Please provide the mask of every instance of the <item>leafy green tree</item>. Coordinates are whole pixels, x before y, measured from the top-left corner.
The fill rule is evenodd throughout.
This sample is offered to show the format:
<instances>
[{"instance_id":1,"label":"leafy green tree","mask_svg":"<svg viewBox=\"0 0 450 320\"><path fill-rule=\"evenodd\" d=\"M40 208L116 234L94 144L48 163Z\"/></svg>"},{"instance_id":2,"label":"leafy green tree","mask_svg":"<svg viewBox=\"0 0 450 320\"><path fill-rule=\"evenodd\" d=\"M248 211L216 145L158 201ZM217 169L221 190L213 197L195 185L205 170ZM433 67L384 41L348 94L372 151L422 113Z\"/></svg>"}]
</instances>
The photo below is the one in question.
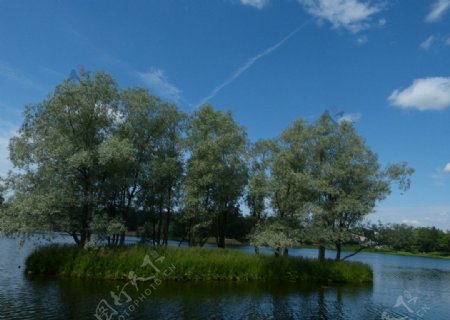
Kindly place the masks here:
<instances>
[{"instance_id":1,"label":"leafy green tree","mask_svg":"<svg viewBox=\"0 0 450 320\"><path fill-rule=\"evenodd\" d=\"M299 119L285 130L275 142L270 163L270 196L273 213L277 219L290 221L290 225L298 229L303 239L292 239L299 241L310 241L319 244L319 260L325 260L325 247L330 244L336 245L336 260L340 260L342 242L352 239L357 226L372 211L376 204L390 193L391 182L398 182L401 190L406 190L409 186L409 176L413 171L404 163L389 166L382 169L375 154L367 147L350 122L335 123L326 113L313 125Z\"/></svg>"},{"instance_id":2,"label":"leafy green tree","mask_svg":"<svg viewBox=\"0 0 450 320\"><path fill-rule=\"evenodd\" d=\"M236 124L230 112L215 111L211 106L207 105L197 109L188 121L186 142L188 151L187 169L184 187L184 218L187 224L189 241L190 245L201 244L212 233L216 238L217 245L221 248L225 248L225 227L229 216L239 208L238 202L242 195L247 181L247 173L246 154L247 138L244 128Z\"/></svg>"},{"instance_id":3,"label":"leafy green tree","mask_svg":"<svg viewBox=\"0 0 450 320\"><path fill-rule=\"evenodd\" d=\"M146 217L146 236L150 237L154 245L168 244L169 229L175 209L178 205L180 187L183 173L183 149L181 137L185 116L175 105L164 103L157 98L149 96L146 91L127 90L124 94L124 101L128 108L127 114L129 119L126 123L126 135L132 141L135 149L135 158L138 164L134 177L139 192L136 199L136 203Z\"/></svg>"},{"instance_id":4,"label":"leafy green tree","mask_svg":"<svg viewBox=\"0 0 450 320\"><path fill-rule=\"evenodd\" d=\"M249 154L249 179L246 196L246 202L252 216L258 221L265 218L268 214L268 204L270 193L270 167L273 156L272 155L274 144L272 140L260 140L251 146Z\"/></svg>"},{"instance_id":5,"label":"leafy green tree","mask_svg":"<svg viewBox=\"0 0 450 320\"><path fill-rule=\"evenodd\" d=\"M345 121L337 124L327 115L323 115L317 122L313 129L315 138L314 147L314 156L311 174L314 185L315 200L312 204L315 209L314 221L322 227L322 242L319 248L319 259L324 260L325 243L334 243L336 247L336 260L340 260L342 242L351 239L354 235L354 229L368 214L372 212L378 202L384 199L391 191L391 182L398 182L401 190L409 189L409 177L414 171L404 163L391 165L382 170L377 157L370 149L356 132L351 122Z\"/></svg>"},{"instance_id":6,"label":"leafy green tree","mask_svg":"<svg viewBox=\"0 0 450 320\"><path fill-rule=\"evenodd\" d=\"M10 206L10 213L4 220L8 231L30 232L38 230L47 231L66 231L71 235L77 244L82 245L90 239L91 232L89 225L94 215L98 213L99 199L102 192L103 181L107 175L107 169L102 160L102 156L112 143L118 147L113 157L120 157L127 151L127 145L113 142L112 132L117 120L117 106L118 92L116 82L108 74L100 73L84 75L79 84L66 81L59 85L50 97L37 105L28 106L25 111L25 120L19 131L19 135L10 140L10 158L18 173L10 174L9 185L15 191Z\"/></svg>"},{"instance_id":7,"label":"leafy green tree","mask_svg":"<svg viewBox=\"0 0 450 320\"><path fill-rule=\"evenodd\" d=\"M425 227L421 227L415 229L416 235L416 239L418 250L421 252L434 252L438 251L442 249L441 242L445 235L442 231L434 227L429 228Z\"/></svg>"},{"instance_id":8,"label":"leafy green tree","mask_svg":"<svg viewBox=\"0 0 450 320\"><path fill-rule=\"evenodd\" d=\"M416 242L416 234L413 227L403 224L388 224L379 229L379 243L390 246L393 250L402 250L412 252L414 245Z\"/></svg>"},{"instance_id":9,"label":"leafy green tree","mask_svg":"<svg viewBox=\"0 0 450 320\"><path fill-rule=\"evenodd\" d=\"M307 218L310 211L310 206L313 194L311 193L313 180L311 178L309 167L311 164L313 133L309 124L303 120L297 120L293 124L283 131L279 138L275 140L275 145L273 148L273 159L271 160L270 177L270 202L274 217L279 221L279 225L285 227L277 229L284 233L285 239L290 236L300 234L291 232L291 228L297 229L301 228L301 221ZM288 255L288 247L284 247L284 255ZM301 239L291 239L296 244ZM275 248L276 253L280 248Z\"/></svg>"},{"instance_id":10,"label":"leafy green tree","mask_svg":"<svg viewBox=\"0 0 450 320\"><path fill-rule=\"evenodd\" d=\"M50 97L41 103L26 108L24 122L17 137L12 138L10 146L10 157L17 170L8 177L7 184L13 195L8 204L8 210L2 214L2 229L6 232L67 231L81 247L90 240L92 233L106 238L109 244L124 244L125 235L134 214L154 212L158 217L158 244L161 238L167 244L169 225L172 213L176 205L182 172L182 156L180 138L184 115L173 105L164 103L143 89L128 89L120 92L111 76L104 73L86 73L77 81L65 81L57 87Z\"/></svg>"}]
</instances>

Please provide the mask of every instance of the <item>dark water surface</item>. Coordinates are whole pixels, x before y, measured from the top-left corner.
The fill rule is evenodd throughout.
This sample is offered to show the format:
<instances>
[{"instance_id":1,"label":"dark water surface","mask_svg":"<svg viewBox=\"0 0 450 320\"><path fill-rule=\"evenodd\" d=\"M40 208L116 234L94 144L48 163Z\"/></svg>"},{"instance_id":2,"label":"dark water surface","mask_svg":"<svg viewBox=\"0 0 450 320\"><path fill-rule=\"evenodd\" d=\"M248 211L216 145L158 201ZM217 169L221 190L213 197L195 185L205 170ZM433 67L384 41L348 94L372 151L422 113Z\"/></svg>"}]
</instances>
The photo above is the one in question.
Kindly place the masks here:
<instances>
[{"instance_id":1,"label":"dark water surface","mask_svg":"<svg viewBox=\"0 0 450 320\"><path fill-rule=\"evenodd\" d=\"M356 261L361 261L371 265L374 271L374 284L367 286L354 286L320 285L308 286L291 283L239 283L221 282L195 283L163 282L150 288L147 284L129 285L126 291L131 301L126 304L127 296L120 295L119 305L115 305L111 293L118 294L126 282L70 279L60 279L39 277L29 278L23 273L25 257L40 243L30 241L21 247L16 240L0 238L0 319L97 319L95 315L98 307L106 306L101 301L105 302L113 309L107 309L98 319L289 319L443 319L450 320L450 260L369 253L361 253L351 258ZM289 253L298 256L315 257L317 253L315 249L291 249ZM252 247L234 247L234 249L253 252ZM58 242L71 241L59 237ZM328 256L332 258L334 252L328 251Z\"/></svg>"}]
</instances>

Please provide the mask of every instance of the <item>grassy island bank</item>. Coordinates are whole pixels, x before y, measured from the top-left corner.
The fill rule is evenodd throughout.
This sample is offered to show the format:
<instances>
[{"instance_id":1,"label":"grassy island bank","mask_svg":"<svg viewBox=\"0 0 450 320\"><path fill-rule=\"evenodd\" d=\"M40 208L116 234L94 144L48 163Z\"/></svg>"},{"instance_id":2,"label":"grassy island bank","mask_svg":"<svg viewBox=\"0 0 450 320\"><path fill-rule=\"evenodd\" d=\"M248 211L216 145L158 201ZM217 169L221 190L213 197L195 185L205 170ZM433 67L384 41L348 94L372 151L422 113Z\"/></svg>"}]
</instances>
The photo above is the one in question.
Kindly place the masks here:
<instances>
[{"instance_id":1,"label":"grassy island bank","mask_svg":"<svg viewBox=\"0 0 450 320\"><path fill-rule=\"evenodd\" d=\"M50 275L86 278L111 279L119 280L128 279L131 271L137 276L143 278L156 275L169 280L182 281L195 280L266 281L290 281L306 283L310 282L323 283L367 283L372 281L372 271L370 267L360 263L327 261L323 263L313 260L295 257L279 257L250 254L233 250L226 250L199 248L175 248L171 247L155 250L143 245L136 245L121 247L109 247L97 249L82 249L76 246L60 245L53 245L39 248L28 257L26 263L26 272L31 275Z\"/></svg>"}]
</instances>

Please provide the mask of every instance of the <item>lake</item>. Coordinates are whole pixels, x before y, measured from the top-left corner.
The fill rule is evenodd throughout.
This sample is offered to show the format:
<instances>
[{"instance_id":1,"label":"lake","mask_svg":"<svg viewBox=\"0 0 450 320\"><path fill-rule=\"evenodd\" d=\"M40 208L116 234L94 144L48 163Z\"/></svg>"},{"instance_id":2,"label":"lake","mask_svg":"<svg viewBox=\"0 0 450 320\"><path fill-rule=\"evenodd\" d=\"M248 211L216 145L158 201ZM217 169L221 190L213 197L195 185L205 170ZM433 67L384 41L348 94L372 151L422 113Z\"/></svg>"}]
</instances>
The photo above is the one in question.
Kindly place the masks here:
<instances>
[{"instance_id":1,"label":"lake","mask_svg":"<svg viewBox=\"0 0 450 320\"><path fill-rule=\"evenodd\" d=\"M24 261L28 254L38 245L46 243L33 240L20 246L16 240L0 238L0 319L188 319L359 319L450 319L450 260L371 253L360 253L350 259L370 264L375 272L373 285L358 286L338 285L302 285L294 283L216 282L201 283L191 282L186 283L161 281L150 286L143 282L133 284L122 282L40 277L29 278L24 273ZM291 249L288 254L297 256L316 257L317 249ZM230 248L253 252L253 247L238 246ZM70 242L69 238L59 237L57 242ZM334 251L327 251L327 257L334 257ZM136 242L135 238L128 238L127 242ZM127 289L122 291L127 283Z\"/></svg>"}]
</instances>

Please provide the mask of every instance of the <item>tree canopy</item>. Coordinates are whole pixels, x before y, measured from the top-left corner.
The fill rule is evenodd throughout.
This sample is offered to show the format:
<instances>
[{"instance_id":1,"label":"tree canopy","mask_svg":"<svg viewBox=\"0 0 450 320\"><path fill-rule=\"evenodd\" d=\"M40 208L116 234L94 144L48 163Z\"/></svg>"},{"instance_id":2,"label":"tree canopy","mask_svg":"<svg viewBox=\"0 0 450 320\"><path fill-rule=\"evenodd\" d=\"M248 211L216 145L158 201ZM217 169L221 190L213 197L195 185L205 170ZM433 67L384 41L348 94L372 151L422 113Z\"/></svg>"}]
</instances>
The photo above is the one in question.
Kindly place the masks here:
<instances>
[{"instance_id":1,"label":"tree canopy","mask_svg":"<svg viewBox=\"0 0 450 320\"><path fill-rule=\"evenodd\" d=\"M288 248L306 242L319 245L319 258L324 259L325 245L336 245L338 260L342 243L354 238L360 224L389 193L394 182L403 192L409 188L412 171L405 162L382 167L376 155L357 132L353 124L347 121L336 123L326 113L313 123L300 119L294 121L276 138L249 143L245 128L237 123L230 112L218 110L207 104L186 115L176 105L165 102L141 88L120 89L109 73L84 73L77 81L67 80L58 85L48 98L37 104L26 106L23 123L18 133L10 142L10 158L14 167L0 188L0 229L1 233L68 232L80 247L96 238L115 245L124 244L125 233L132 230L155 245L167 245L170 237L188 240L190 245L202 245L210 238L214 238L219 248L224 248L227 237L246 239L256 247L267 245L273 247L277 255L288 252ZM425 241L420 246L428 249L434 247ZM424 239L432 233L422 231Z\"/></svg>"}]
</instances>

